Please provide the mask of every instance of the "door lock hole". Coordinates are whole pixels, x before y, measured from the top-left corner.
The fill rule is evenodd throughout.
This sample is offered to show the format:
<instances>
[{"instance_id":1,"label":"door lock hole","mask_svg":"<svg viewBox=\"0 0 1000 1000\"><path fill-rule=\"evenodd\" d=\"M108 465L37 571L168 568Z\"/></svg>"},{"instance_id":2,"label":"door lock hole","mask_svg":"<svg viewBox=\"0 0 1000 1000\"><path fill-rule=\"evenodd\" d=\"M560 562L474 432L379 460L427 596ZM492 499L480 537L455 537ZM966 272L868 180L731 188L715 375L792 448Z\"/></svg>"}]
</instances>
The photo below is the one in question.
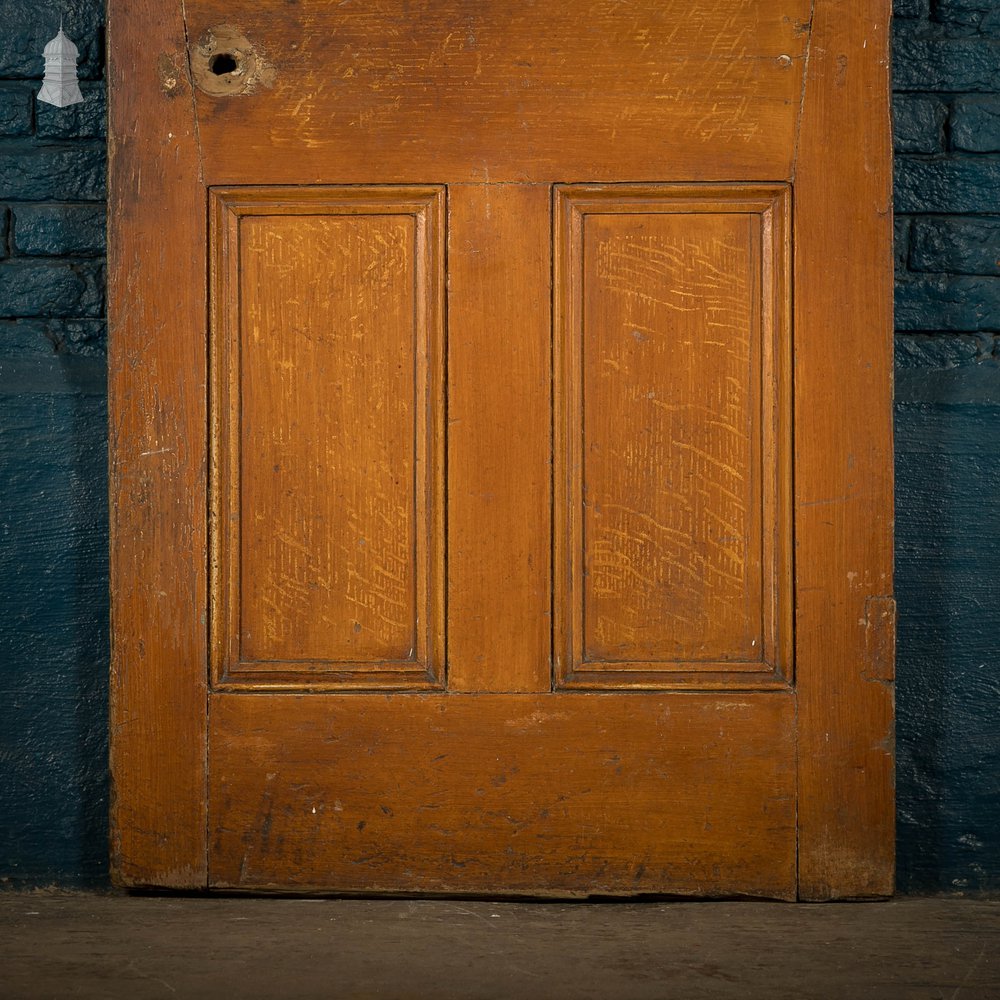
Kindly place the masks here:
<instances>
[{"instance_id":1,"label":"door lock hole","mask_svg":"<svg viewBox=\"0 0 1000 1000\"><path fill-rule=\"evenodd\" d=\"M272 66L262 59L254 43L249 40L241 30L230 25L222 24L204 30L189 50L192 83L202 92L212 97L227 98L253 94L263 87L273 87L276 74Z\"/></svg>"},{"instance_id":2,"label":"door lock hole","mask_svg":"<svg viewBox=\"0 0 1000 1000\"><path fill-rule=\"evenodd\" d=\"M209 68L212 73L217 76L223 76L235 72L238 66L237 58L232 53L219 53L211 58L209 64Z\"/></svg>"}]
</instances>

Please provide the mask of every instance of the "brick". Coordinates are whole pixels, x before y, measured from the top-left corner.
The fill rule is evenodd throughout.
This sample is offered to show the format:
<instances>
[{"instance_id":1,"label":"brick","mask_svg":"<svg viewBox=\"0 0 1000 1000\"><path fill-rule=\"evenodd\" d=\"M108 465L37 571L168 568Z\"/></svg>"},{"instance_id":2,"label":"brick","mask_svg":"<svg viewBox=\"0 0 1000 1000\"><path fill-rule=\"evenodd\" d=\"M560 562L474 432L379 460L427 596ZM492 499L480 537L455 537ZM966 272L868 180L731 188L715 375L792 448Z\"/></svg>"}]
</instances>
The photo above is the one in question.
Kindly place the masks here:
<instances>
[{"instance_id":1,"label":"brick","mask_svg":"<svg viewBox=\"0 0 1000 1000\"><path fill-rule=\"evenodd\" d=\"M13 249L16 254L44 256L101 254L106 251L105 226L106 209L104 204L73 204L30 203L13 205Z\"/></svg>"},{"instance_id":2,"label":"brick","mask_svg":"<svg viewBox=\"0 0 1000 1000\"><path fill-rule=\"evenodd\" d=\"M901 213L996 213L998 206L998 191L1000 187L1000 157L919 159L907 156L897 156L895 164L895 210Z\"/></svg>"},{"instance_id":3,"label":"brick","mask_svg":"<svg viewBox=\"0 0 1000 1000\"><path fill-rule=\"evenodd\" d=\"M0 200L66 200L97 201L106 198L106 156L103 144L51 145L40 145L32 143L16 149L9 146L0 147Z\"/></svg>"},{"instance_id":4,"label":"brick","mask_svg":"<svg viewBox=\"0 0 1000 1000\"><path fill-rule=\"evenodd\" d=\"M0 77L11 79L41 79L44 71L43 49L45 44L58 32L61 16L65 32L77 46L80 54L78 69L81 79L96 79L101 76L103 65L101 39L104 23L104 0L4 0L2 11L2 30L0 34Z\"/></svg>"},{"instance_id":5,"label":"brick","mask_svg":"<svg viewBox=\"0 0 1000 1000\"><path fill-rule=\"evenodd\" d=\"M998 347L996 335L988 333L965 334L959 333L903 334L895 337L895 369L928 368L947 370L965 365L978 364L994 357Z\"/></svg>"},{"instance_id":6,"label":"brick","mask_svg":"<svg viewBox=\"0 0 1000 1000\"><path fill-rule=\"evenodd\" d=\"M981 32L991 32L1000 27L1000 21L995 0L936 0L934 16L935 20L945 25L966 28Z\"/></svg>"},{"instance_id":7,"label":"brick","mask_svg":"<svg viewBox=\"0 0 1000 1000\"><path fill-rule=\"evenodd\" d=\"M8 255L8 240L10 224L10 213L6 206L0 206L0 259Z\"/></svg>"},{"instance_id":8,"label":"brick","mask_svg":"<svg viewBox=\"0 0 1000 1000\"><path fill-rule=\"evenodd\" d=\"M951 113L951 140L953 147L960 150L976 152L1000 152L1000 96L978 97L960 97L954 102Z\"/></svg>"},{"instance_id":9,"label":"brick","mask_svg":"<svg viewBox=\"0 0 1000 1000\"><path fill-rule=\"evenodd\" d=\"M36 131L39 136L45 138L104 138L107 132L106 123L107 108L104 84L85 84L81 86L84 102L64 108L58 108L39 102L36 107Z\"/></svg>"},{"instance_id":10,"label":"brick","mask_svg":"<svg viewBox=\"0 0 1000 1000\"><path fill-rule=\"evenodd\" d=\"M997 88L997 80L1000 75L1000 41L982 38L936 38L912 37L902 31L897 24L894 34L893 57L893 88L900 91L941 92L994 92Z\"/></svg>"},{"instance_id":11,"label":"brick","mask_svg":"<svg viewBox=\"0 0 1000 1000\"><path fill-rule=\"evenodd\" d=\"M106 322L102 319L67 320L63 319L28 319L0 320L0 357L10 357L59 354L92 357L103 357L106 353Z\"/></svg>"},{"instance_id":12,"label":"brick","mask_svg":"<svg viewBox=\"0 0 1000 1000\"><path fill-rule=\"evenodd\" d=\"M32 128L32 110L33 98L32 91L26 87L0 87L0 137L23 137L31 134Z\"/></svg>"},{"instance_id":13,"label":"brick","mask_svg":"<svg viewBox=\"0 0 1000 1000\"><path fill-rule=\"evenodd\" d=\"M942 151L944 146L944 125L948 115L947 105L936 97L906 94L893 96L893 131L894 147L897 152L924 153L934 153Z\"/></svg>"},{"instance_id":14,"label":"brick","mask_svg":"<svg viewBox=\"0 0 1000 1000\"><path fill-rule=\"evenodd\" d=\"M935 275L897 281L895 296L895 328L901 331L963 331L1000 330L1000 278Z\"/></svg>"},{"instance_id":15,"label":"brick","mask_svg":"<svg viewBox=\"0 0 1000 1000\"><path fill-rule=\"evenodd\" d=\"M929 14L930 0L893 0L893 18L927 18Z\"/></svg>"},{"instance_id":16,"label":"brick","mask_svg":"<svg viewBox=\"0 0 1000 1000\"><path fill-rule=\"evenodd\" d=\"M100 262L74 262L39 260L8 260L0 263L0 317L34 317L100 318L104 310L104 268Z\"/></svg>"},{"instance_id":17,"label":"brick","mask_svg":"<svg viewBox=\"0 0 1000 1000\"><path fill-rule=\"evenodd\" d=\"M1000 275L1000 218L931 217L914 220L908 263L912 270L987 275Z\"/></svg>"}]
</instances>

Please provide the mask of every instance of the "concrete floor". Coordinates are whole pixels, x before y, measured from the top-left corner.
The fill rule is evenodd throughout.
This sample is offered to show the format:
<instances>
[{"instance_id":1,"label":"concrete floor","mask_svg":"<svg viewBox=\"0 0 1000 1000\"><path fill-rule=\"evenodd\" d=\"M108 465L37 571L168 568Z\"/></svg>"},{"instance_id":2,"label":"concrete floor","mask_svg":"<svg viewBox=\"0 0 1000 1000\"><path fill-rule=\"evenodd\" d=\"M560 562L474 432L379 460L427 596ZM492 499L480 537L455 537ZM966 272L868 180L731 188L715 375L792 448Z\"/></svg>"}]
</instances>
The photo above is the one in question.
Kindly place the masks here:
<instances>
[{"instance_id":1,"label":"concrete floor","mask_svg":"<svg viewBox=\"0 0 1000 1000\"><path fill-rule=\"evenodd\" d=\"M1000 901L918 900L813 906L763 903L510 903L392 900L318 900L151 897L0 892L0 998L33 998L320 998L450 1000L618 998L625 1000L698 1000L702 998L855 1000L869 997L881 1000L1000 1000Z\"/></svg>"}]
</instances>

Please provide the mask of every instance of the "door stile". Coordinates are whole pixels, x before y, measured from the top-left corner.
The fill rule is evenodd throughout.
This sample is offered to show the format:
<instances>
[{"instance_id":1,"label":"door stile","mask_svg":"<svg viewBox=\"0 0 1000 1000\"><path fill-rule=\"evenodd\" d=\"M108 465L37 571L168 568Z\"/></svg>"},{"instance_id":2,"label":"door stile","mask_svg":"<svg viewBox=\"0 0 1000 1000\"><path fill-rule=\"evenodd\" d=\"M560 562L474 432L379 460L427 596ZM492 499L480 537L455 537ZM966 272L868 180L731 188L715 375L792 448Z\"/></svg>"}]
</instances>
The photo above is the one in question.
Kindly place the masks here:
<instances>
[{"instance_id":1,"label":"door stile","mask_svg":"<svg viewBox=\"0 0 1000 1000\"><path fill-rule=\"evenodd\" d=\"M892 590L892 228L888 106L888 1L849 4L817 0L796 167L795 312L795 467L797 567L796 663L799 712L799 895L805 900L890 896L894 877Z\"/></svg>"},{"instance_id":2,"label":"door stile","mask_svg":"<svg viewBox=\"0 0 1000 1000\"><path fill-rule=\"evenodd\" d=\"M180 5L114 0L109 5L109 96L111 113L109 231L109 414L112 629L111 694L111 868L116 885L196 889L207 884L207 625L206 546L207 542L206 283L206 198L186 55L186 34Z\"/></svg>"}]
</instances>

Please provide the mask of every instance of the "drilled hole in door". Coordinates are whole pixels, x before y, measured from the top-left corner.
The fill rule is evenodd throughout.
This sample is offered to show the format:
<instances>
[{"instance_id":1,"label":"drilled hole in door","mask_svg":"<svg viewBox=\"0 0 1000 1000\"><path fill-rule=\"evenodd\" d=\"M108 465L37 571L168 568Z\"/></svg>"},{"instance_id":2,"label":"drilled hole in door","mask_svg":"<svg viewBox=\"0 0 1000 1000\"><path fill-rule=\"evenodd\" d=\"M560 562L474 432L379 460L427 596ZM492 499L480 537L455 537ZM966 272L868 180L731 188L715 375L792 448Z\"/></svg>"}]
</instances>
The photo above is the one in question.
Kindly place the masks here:
<instances>
[{"instance_id":1,"label":"drilled hole in door","mask_svg":"<svg viewBox=\"0 0 1000 1000\"><path fill-rule=\"evenodd\" d=\"M225 75L234 72L237 68L237 61L233 54L225 53L221 53L212 57L209 63L209 67L212 73L218 76Z\"/></svg>"}]
</instances>

